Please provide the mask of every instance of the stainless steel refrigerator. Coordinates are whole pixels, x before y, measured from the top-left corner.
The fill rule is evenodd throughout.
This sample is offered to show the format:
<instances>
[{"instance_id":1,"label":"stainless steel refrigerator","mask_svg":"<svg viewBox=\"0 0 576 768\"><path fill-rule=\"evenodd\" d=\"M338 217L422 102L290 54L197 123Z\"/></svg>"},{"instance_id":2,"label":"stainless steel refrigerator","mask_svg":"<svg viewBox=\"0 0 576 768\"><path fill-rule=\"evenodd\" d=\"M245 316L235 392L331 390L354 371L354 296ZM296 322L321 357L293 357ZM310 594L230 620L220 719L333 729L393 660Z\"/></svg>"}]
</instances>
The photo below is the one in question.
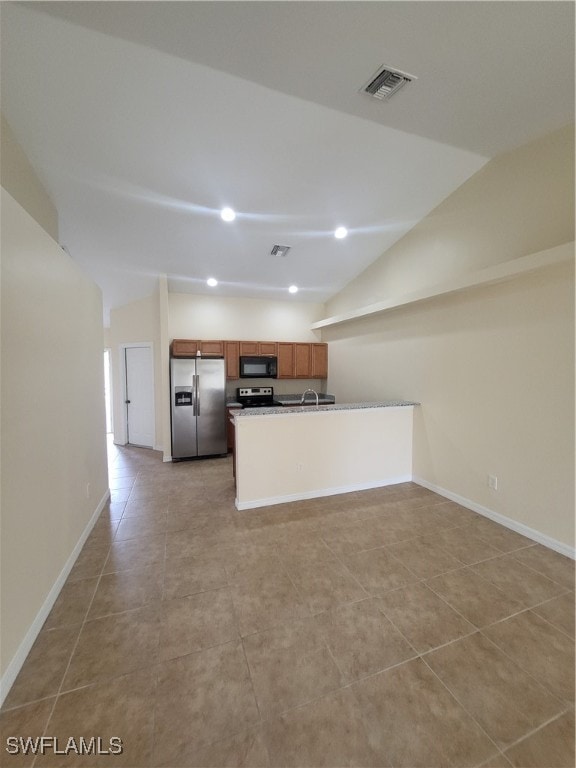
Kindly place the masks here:
<instances>
[{"instance_id":1,"label":"stainless steel refrigerator","mask_svg":"<svg viewBox=\"0 0 576 768\"><path fill-rule=\"evenodd\" d=\"M180 459L221 454L227 454L225 391L225 360L218 358L172 358L170 366L171 398L172 459Z\"/></svg>"}]
</instances>

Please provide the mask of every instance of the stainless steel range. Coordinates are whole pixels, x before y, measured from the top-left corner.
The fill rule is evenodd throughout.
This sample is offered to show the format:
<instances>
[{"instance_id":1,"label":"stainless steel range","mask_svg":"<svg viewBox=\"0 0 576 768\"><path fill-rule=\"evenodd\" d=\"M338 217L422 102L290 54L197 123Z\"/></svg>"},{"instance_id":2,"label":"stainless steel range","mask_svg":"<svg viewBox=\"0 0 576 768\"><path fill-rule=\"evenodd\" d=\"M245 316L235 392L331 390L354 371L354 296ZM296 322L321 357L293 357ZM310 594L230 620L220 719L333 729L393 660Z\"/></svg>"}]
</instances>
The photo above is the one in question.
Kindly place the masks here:
<instances>
[{"instance_id":1,"label":"stainless steel range","mask_svg":"<svg viewBox=\"0 0 576 768\"><path fill-rule=\"evenodd\" d=\"M282 404L274 399L274 392L273 387L241 387L236 389L237 397L237 401L241 404L243 408L261 408L266 407L281 406Z\"/></svg>"}]
</instances>

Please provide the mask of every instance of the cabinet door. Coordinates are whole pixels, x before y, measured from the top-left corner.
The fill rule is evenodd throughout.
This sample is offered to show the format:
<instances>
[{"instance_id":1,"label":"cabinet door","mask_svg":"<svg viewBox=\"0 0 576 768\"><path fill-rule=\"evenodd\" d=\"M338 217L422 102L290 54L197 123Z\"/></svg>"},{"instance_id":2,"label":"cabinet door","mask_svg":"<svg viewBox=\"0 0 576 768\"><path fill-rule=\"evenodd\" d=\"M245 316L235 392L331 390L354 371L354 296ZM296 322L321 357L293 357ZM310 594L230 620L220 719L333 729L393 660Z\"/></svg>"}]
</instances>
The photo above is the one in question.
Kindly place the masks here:
<instances>
[{"instance_id":1,"label":"cabinet door","mask_svg":"<svg viewBox=\"0 0 576 768\"><path fill-rule=\"evenodd\" d=\"M209 341L199 341L200 350L201 354L207 356L224 356L224 341L217 341L211 340Z\"/></svg>"},{"instance_id":2,"label":"cabinet door","mask_svg":"<svg viewBox=\"0 0 576 768\"><path fill-rule=\"evenodd\" d=\"M259 355L259 343L250 341L240 341L240 355L244 356L245 355Z\"/></svg>"},{"instance_id":3,"label":"cabinet door","mask_svg":"<svg viewBox=\"0 0 576 768\"><path fill-rule=\"evenodd\" d=\"M328 345L325 343L315 343L311 345L312 349L312 378L317 379L327 379L328 375Z\"/></svg>"},{"instance_id":4,"label":"cabinet door","mask_svg":"<svg viewBox=\"0 0 576 768\"><path fill-rule=\"evenodd\" d=\"M235 438L235 429L234 424L231 420L231 417L238 408L227 408L227 446L228 452L233 452L234 448Z\"/></svg>"},{"instance_id":5,"label":"cabinet door","mask_svg":"<svg viewBox=\"0 0 576 768\"><path fill-rule=\"evenodd\" d=\"M191 357L196 356L199 346L199 342L194 340L190 340L174 339L171 346L171 353L173 357Z\"/></svg>"},{"instance_id":6,"label":"cabinet door","mask_svg":"<svg viewBox=\"0 0 576 768\"><path fill-rule=\"evenodd\" d=\"M240 343L237 341L226 341L225 344L226 375L227 379L239 379L239 365Z\"/></svg>"},{"instance_id":7,"label":"cabinet door","mask_svg":"<svg viewBox=\"0 0 576 768\"><path fill-rule=\"evenodd\" d=\"M278 373L277 378L294 378L295 351L294 349L295 345L292 343L279 342L277 355L278 359Z\"/></svg>"},{"instance_id":8,"label":"cabinet door","mask_svg":"<svg viewBox=\"0 0 576 768\"><path fill-rule=\"evenodd\" d=\"M311 378L312 367L311 350L311 345L306 343L297 343L294 345L295 349L295 378Z\"/></svg>"},{"instance_id":9,"label":"cabinet door","mask_svg":"<svg viewBox=\"0 0 576 768\"><path fill-rule=\"evenodd\" d=\"M278 344L275 342L259 342L258 347L258 355L264 355L277 356L277 352Z\"/></svg>"}]
</instances>

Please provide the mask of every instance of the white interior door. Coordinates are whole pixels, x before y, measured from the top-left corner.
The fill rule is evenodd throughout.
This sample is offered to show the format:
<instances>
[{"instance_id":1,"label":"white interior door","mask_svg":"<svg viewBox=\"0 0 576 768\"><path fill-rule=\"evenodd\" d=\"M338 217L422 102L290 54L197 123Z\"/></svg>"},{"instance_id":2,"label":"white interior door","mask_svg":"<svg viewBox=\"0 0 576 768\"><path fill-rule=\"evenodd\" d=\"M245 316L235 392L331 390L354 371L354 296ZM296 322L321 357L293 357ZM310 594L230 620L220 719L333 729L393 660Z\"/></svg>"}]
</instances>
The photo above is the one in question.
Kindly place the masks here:
<instances>
[{"instance_id":1,"label":"white interior door","mask_svg":"<svg viewBox=\"0 0 576 768\"><path fill-rule=\"evenodd\" d=\"M154 383L152 357L152 350L148 345L139 347L126 347L125 352L126 387L127 431L127 442L131 444L146 447L154 447Z\"/></svg>"}]
</instances>

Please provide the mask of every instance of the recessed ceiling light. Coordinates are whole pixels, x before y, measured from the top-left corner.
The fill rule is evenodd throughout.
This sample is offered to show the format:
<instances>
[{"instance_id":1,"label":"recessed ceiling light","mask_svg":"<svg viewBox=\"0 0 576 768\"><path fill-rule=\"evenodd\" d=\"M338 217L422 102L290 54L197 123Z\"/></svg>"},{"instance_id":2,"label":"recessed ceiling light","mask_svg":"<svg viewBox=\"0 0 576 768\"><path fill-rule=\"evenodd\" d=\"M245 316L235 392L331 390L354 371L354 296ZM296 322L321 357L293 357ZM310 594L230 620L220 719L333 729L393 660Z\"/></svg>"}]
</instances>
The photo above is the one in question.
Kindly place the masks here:
<instances>
[{"instance_id":1,"label":"recessed ceiling light","mask_svg":"<svg viewBox=\"0 0 576 768\"><path fill-rule=\"evenodd\" d=\"M288 289L289 292L293 294L298 292L298 287L295 285L291 285Z\"/></svg>"},{"instance_id":2,"label":"recessed ceiling light","mask_svg":"<svg viewBox=\"0 0 576 768\"><path fill-rule=\"evenodd\" d=\"M214 278L211 278L207 279L207 285L211 287L214 287L218 285L218 281Z\"/></svg>"},{"instance_id":3,"label":"recessed ceiling light","mask_svg":"<svg viewBox=\"0 0 576 768\"><path fill-rule=\"evenodd\" d=\"M234 210L228 207L226 207L222 209L220 214L222 219L227 222L230 222L234 220L236 216L236 214Z\"/></svg>"},{"instance_id":4,"label":"recessed ceiling light","mask_svg":"<svg viewBox=\"0 0 576 768\"><path fill-rule=\"evenodd\" d=\"M348 231L345 227L341 226L335 230L334 235L337 239L342 239L346 237L348 233Z\"/></svg>"}]
</instances>

